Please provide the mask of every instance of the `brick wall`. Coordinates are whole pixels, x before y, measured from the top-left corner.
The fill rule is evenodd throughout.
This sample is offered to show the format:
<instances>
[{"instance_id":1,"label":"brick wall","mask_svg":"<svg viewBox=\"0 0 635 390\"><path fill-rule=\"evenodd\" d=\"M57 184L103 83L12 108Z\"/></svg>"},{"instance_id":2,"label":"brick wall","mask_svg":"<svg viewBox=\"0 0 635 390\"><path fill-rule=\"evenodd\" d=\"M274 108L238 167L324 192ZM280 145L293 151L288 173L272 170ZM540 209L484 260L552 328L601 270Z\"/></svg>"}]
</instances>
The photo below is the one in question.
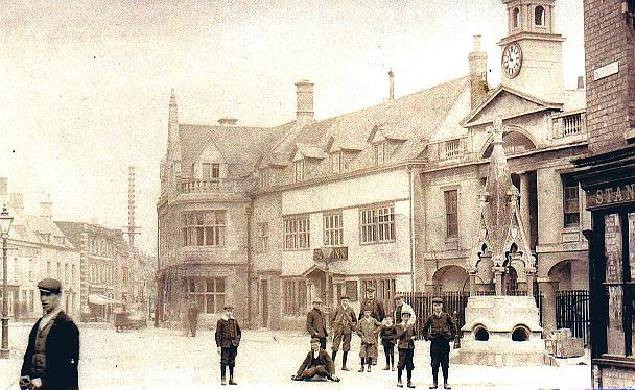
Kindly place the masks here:
<instances>
[{"instance_id":1,"label":"brick wall","mask_svg":"<svg viewBox=\"0 0 635 390\"><path fill-rule=\"evenodd\" d=\"M584 0L587 95L587 126L589 133L591 151L596 154L626 146L625 134L628 129L635 127L635 32L632 21L627 15L622 13L622 0ZM618 73L594 81L594 70L618 62Z\"/></svg>"}]
</instances>

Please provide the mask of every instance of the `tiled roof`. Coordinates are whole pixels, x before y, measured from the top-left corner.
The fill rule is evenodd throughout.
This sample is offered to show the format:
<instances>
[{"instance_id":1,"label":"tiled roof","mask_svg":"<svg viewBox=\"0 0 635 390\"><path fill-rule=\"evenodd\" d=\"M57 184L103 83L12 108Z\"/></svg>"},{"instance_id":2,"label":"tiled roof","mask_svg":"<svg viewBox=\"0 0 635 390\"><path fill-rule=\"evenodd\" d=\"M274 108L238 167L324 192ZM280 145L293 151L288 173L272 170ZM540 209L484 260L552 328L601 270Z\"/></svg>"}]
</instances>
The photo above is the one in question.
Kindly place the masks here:
<instances>
[{"instance_id":1,"label":"tiled roof","mask_svg":"<svg viewBox=\"0 0 635 390\"><path fill-rule=\"evenodd\" d=\"M50 218L21 213L15 215L11 230L11 238L22 241L47 245L51 245L70 249L74 248L73 244Z\"/></svg>"}]
</instances>

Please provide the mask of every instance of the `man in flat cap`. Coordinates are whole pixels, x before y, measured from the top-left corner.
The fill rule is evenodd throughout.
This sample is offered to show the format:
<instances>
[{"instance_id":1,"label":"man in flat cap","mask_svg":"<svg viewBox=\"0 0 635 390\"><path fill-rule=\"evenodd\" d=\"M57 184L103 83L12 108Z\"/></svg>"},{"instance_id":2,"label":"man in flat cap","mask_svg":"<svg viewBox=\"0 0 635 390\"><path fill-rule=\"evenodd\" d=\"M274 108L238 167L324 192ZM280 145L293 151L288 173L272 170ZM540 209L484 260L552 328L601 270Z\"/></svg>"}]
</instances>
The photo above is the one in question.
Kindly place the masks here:
<instances>
[{"instance_id":1,"label":"man in flat cap","mask_svg":"<svg viewBox=\"0 0 635 390\"><path fill-rule=\"evenodd\" d=\"M371 284L367 288L367 296L361 301L360 311L358 319L361 319L365 310L370 310L372 317L381 323L385 317L384 305L382 301L376 297L375 289ZM377 361L376 354L372 360L372 364L376 365Z\"/></svg>"},{"instance_id":2,"label":"man in flat cap","mask_svg":"<svg viewBox=\"0 0 635 390\"><path fill-rule=\"evenodd\" d=\"M71 318L61 309L62 286L59 281L51 278L46 278L38 283L44 315L33 326L30 332L22 366L19 384L22 389L45 390L78 390L79 334L78 328Z\"/></svg>"},{"instance_id":3,"label":"man in flat cap","mask_svg":"<svg viewBox=\"0 0 635 390\"><path fill-rule=\"evenodd\" d=\"M334 333L332 347L332 359L334 363L341 342L343 341L343 361L342 370L348 371L347 362L348 353L350 350L350 345L353 331L356 327L357 319L353 309L349 305L349 296L342 296L340 299L340 305L334 312L331 317Z\"/></svg>"},{"instance_id":4,"label":"man in flat cap","mask_svg":"<svg viewBox=\"0 0 635 390\"><path fill-rule=\"evenodd\" d=\"M224 308L224 312L217 322L215 334L215 339L217 347L217 351L220 356L221 385L226 385L226 368L229 367L230 376L229 385L234 385L238 384L234 380L234 373L235 361L237 354L237 349L239 345L241 336L241 331L238 323L234 317L234 306L228 303Z\"/></svg>"},{"instance_id":5,"label":"man in flat cap","mask_svg":"<svg viewBox=\"0 0 635 390\"><path fill-rule=\"evenodd\" d=\"M311 338L311 349L307 354L296 375L292 376L291 380L300 381L324 381L329 379L335 382L339 382L339 380L335 374L335 370L333 362L325 349L320 347L321 340L317 338Z\"/></svg>"},{"instance_id":6,"label":"man in flat cap","mask_svg":"<svg viewBox=\"0 0 635 390\"><path fill-rule=\"evenodd\" d=\"M452 318L448 313L443 312L443 299L435 296L432 300L432 306L433 312L426 320L423 326L423 336L426 341L431 341L430 350L433 383L429 388L434 389L438 388L438 381L439 365L442 369L444 378L444 389L448 389L452 388L448 384L449 355L450 347L449 343L454 339L456 332L456 327Z\"/></svg>"},{"instance_id":7,"label":"man in flat cap","mask_svg":"<svg viewBox=\"0 0 635 390\"><path fill-rule=\"evenodd\" d=\"M326 321L324 315L322 311L322 300L319 298L314 298L312 302L313 308L307 314L306 327L307 331L312 339L317 337L320 341L320 345L322 349L326 349L326 340L328 335L326 327Z\"/></svg>"}]
</instances>

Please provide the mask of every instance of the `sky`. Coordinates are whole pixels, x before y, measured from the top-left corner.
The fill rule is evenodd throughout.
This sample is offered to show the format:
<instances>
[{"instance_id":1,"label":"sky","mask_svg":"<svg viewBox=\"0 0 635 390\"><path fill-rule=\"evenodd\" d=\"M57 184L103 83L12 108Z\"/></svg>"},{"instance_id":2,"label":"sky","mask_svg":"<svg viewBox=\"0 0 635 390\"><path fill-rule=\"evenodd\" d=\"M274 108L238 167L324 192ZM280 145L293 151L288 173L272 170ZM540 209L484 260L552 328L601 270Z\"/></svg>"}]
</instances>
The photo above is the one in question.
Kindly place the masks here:
<instances>
[{"instance_id":1,"label":"sky","mask_svg":"<svg viewBox=\"0 0 635 390\"><path fill-rule=\"evenodd\" d=\"M176 89L180 123L213 124L221 117L235 117L241 125L272 126L294 120L296 108L294 82L305 78L314 82L314 109L317 120L379 103L388 97L388 70L394 70L396 97L466 75L475 32L482 35L482 48L488 52L491 86L500 82L500 48L495 44L508 33L506 9L500 0L418 0L296 1L148 0L69 0L63 1L33 0L4 3L0 19L0 176L8 177L9 192L23 192L27 212L39 214L39 201L51 196L54 219L96 222L113 228L127 225L127 167L134 164L137 174L137 224L140 228L139 247L154 254L156 248L156 205L160 192L159 166L166 149L169 90ZM575 89L577 77L584 74L583 21L583 0L557 0L556 5L556 28L566 39L562 47L565 88Z\"/></svg>"}]
</instances>

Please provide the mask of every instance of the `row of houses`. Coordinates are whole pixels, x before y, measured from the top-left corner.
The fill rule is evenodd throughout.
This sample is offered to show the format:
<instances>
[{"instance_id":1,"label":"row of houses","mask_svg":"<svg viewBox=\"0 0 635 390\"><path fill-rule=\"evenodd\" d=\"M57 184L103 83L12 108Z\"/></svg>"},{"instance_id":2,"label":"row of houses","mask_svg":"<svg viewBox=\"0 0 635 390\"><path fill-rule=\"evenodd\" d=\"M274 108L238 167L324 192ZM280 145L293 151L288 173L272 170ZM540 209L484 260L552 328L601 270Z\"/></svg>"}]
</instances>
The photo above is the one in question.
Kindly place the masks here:
<instances>
[{"instance_id":1,"label":"row of houses","mask_svg":"<svg viewBox=\"0 0 635 390\"><path fill-rule=\"evenodd\" d=\"M84 321L106 321L111 319L114 308L124 306L142 308L147 313L148 297L148 288L153 285L153 276L143 274L138 264L152 264L145 255L130 247L123 238L121 229L113 229L91 223L59 221L53 221L53 203L48 200L41 202L39 216L25 212L23 194L7 192L8 180L4 176L0 180L0 199L14 219L9 233L7 257L8 303L8 314L15 319L32 319L42 315L37 283L45 277L54 277L63 283L63 309L75 318Z\"/></svg>"},{"instance_id":2,"label":"row of houses","mask_svg":"<svg viewBox=\"0 0 635 390\"><path fill-rule=\"evenodd\" d=\"M588 289L588 244L581 232L591 225L579 181L572 177L574 159L588 152L584 78L575 90L564 90L562 62L562 37L555 28L555 1L503 1L508 11L508 35L500 40L502 81L497 87L488 83L488 59L476 34L473 49L467 56L469 74L407 96L394 97L394 72L388 72L388 98L374 106L318 121L313 110L313 82L303 80L295 83L297 98L296 119L275 127L240 126L234 118L221 118L216 125L193 125L179 122L177 99L173 91L169 105L167 152L161 164L161 195L157 205L159 221L158 317L167 322L176 321L190 300L197 302L204 318L212 320L227 302L232 301L244 322L254 328L299 329L313 297L324 299L328 310L336 305L342 293L350 296L356 309L370 285L390 308L396 291L468 292L469 257L479 234L479 192L485 187L492 144L491 124L499 117L504 125L504 147L520 198L520 206L525 232L538 265L535 289L543 295L543 323L546 333L556 327L556 297L559 291ZM511 266L504 277L506 291L527 290L525 268ZM491 269L476 269L478 289L485 292L493 289Z\"/></svg>"}]
</instances>

